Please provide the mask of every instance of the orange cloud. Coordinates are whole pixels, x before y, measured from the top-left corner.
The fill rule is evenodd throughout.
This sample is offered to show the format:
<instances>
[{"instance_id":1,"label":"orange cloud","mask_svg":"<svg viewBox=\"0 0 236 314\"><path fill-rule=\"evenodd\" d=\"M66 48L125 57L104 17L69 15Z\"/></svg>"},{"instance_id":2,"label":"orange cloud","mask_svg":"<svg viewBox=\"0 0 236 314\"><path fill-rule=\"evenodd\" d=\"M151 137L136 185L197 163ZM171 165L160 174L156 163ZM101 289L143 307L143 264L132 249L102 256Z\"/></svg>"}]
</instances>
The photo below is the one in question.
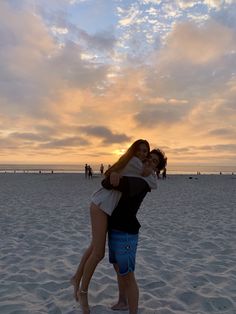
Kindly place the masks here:
<instances>
[{"instance_id":1,"label":"orange cloud","mask_svg":"<svg viewBox=\"0 0 236 314\"><path fill-rule=\"evenodd\" d=\"M211 20L201 26L198 26L191 22L187 22L179 24L176 24L173 30L167 38L166 46L161 53L159 61L160 63L179 62L189 62L189 63L202 65L216 61L230 51L235 50L236 48L235 35L233 30L220 24L213 20Z\"/></svg>"}]
</instances>

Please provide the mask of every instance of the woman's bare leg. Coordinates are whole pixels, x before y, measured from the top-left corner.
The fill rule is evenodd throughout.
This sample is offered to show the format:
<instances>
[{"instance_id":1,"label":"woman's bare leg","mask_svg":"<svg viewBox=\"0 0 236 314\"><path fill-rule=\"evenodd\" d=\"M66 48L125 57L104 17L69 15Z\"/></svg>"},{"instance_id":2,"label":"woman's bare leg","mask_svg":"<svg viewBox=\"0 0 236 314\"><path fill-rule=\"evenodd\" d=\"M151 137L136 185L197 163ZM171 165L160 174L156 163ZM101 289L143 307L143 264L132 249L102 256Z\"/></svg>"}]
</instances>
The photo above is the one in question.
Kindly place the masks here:
<instances>
[{"instance_id":1,"label":"woman's bare leg","mask_svg":"<svg viewBox=\"0 0 236 314\"><path fill-rule=\"evenodd\" d=\"M71 282L74 287L74 296L76 301L78 301L78 295L77 295L79 288L81 279L83 275L84 266L86 262L92 251L93 245L92 247L92 242L89 247L86 250L83 255L79 265L76 272L74 276L72 277Z\"/></svg>"},{"instance_id":2,"label":"woman's bare leg","mask_svg":"<svg viewBox=\"0 0 236 314\"><path fill-rule=\"evenodd\" d=\"M105 252L105 247L107 228L107 215L96 205L92 203L90 209L91 218L92 236L92 250L83 267L83 272L80 289L78 293L78 297L84 314L89 313L89 308L87 294L88 289L90 281L98 263L103 259Z\"/></svg>"}]
</instances>

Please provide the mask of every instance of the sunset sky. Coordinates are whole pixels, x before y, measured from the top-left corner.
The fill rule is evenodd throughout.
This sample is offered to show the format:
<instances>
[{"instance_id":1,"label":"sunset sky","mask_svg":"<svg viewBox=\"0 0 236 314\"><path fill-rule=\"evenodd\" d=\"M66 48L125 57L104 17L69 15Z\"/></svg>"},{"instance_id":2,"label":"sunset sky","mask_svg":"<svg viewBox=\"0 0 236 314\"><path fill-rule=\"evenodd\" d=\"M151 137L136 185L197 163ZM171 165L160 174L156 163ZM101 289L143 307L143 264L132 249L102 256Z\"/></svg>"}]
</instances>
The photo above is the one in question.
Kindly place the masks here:
<instances>
[{"instance_id":1,"label":"sunset sky","mask_svg":"<svg viewBox=\"0 0 236 314\"><path fill-rule=\"evenodd\" d=\"M125 151L134 140L141 138L147 139L152 147L160 147L166 152L170 164L201 164L236 165L236 0L204 0L198 1L180 0L0 0L0 163L68 163L101 162L112 163Z\"/></svg>"}]
</instances>

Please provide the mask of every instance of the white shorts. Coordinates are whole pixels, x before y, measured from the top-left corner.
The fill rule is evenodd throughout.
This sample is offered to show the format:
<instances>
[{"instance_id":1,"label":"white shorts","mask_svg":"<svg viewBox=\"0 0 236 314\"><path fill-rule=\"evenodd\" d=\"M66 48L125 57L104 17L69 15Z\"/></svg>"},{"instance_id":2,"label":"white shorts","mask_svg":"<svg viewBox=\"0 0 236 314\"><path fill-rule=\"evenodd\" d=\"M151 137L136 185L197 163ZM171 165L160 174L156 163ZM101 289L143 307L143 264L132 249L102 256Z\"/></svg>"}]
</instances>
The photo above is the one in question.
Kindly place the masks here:
<instances>
[{"instance_id":1,"label":"white shorts","mask_svg":"<svg viewBox=\"0 0 236 314\"><path fill-rule=\"evenodd\" d=\"M107 214L110 216L117 205L120 199L122 194L120 191L114 190L108 190L102 187L100 189L96 191L92 194L91 201L101 209Z\"/></svg>"}]
</instances>

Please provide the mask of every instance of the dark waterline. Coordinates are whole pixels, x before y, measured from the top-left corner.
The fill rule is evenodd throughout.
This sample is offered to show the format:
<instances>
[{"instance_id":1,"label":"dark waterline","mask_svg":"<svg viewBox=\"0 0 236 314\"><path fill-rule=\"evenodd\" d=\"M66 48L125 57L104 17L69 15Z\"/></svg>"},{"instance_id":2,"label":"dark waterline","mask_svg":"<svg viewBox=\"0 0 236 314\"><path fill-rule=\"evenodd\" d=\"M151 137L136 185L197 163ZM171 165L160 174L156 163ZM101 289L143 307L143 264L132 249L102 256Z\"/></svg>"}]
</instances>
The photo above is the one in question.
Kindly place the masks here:
<instances>
[{"instance_id":1,"label":"dark waterline","mask_svg":"<svg viewBox=\"0 0 236 314\"><path fill-rule=\"evenodd\" d=\"M84 173L84 165L82 164L71 165L67 164L62 164L58 165L52 164L0 164L0 173L10 172L17 173L39 173L37 172L46 173ZM236 166L232 166L204 165L170 165L167 169L167 174L196 174L200 172L200 174L236 174ZM94 173L99 173L100 164L91 164ZM104 165L106 170L108 166Z\"/></svg>"}]
</instances>

